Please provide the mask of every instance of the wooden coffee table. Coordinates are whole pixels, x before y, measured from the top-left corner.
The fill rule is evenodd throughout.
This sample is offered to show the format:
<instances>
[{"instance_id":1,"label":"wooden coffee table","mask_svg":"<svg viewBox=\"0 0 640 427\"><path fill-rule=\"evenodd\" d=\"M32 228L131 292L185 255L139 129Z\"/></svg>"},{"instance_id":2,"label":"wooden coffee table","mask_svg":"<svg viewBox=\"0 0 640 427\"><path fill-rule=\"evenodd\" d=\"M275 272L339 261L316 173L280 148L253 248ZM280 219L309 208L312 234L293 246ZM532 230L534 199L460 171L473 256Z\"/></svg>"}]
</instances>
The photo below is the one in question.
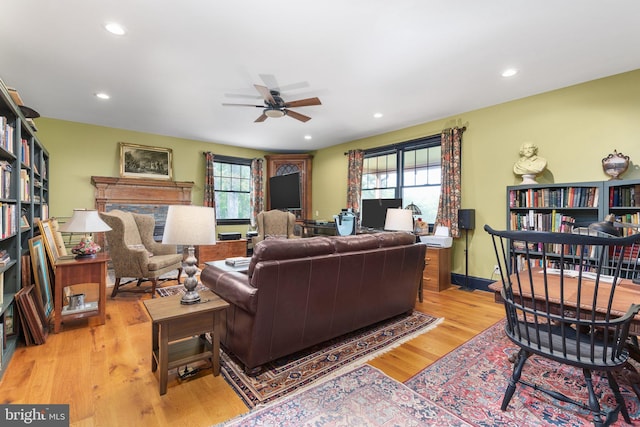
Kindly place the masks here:
<instances>
[{"instance_id":1,"label":"wooden coffee table","mask_svg":"<svg viewBox=\"0 0 640 427\"><path fill-rule=\"evenodd\" d=\"M199 291L201 298L201 303L189 305L180 304L181 294L160 298L145 300L144 304L152 320L152 373L159 369L159 387L160 395L164 395L167 389L168 375L169 370L201 360L210 360L214 377L220 373L219 355L219 345L220 313L230 305L210 290ZM211 333L211 343L206 338L205 333Z\"/></svg>"}]
</instances>

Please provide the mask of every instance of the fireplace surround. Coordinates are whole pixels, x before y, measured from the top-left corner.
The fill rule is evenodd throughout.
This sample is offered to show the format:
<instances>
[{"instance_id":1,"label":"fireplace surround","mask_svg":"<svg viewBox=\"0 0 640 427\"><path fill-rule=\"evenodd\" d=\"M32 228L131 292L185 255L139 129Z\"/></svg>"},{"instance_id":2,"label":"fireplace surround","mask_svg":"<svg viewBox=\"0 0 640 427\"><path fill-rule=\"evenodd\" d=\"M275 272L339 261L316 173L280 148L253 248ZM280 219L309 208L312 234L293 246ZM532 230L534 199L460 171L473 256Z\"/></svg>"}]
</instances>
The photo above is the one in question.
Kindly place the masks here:
<instances>
[{"instance_id":1,"label":"fireplace surround","mask_svg":"<svg viewBox=\"0 0 640 427\"><path fill-rule=\"evenodd\" d=\"M132 178L124 178L92 176L91 181L95 188L95 207L100 213L116 209L154 215L156 225L155 233L156 239L161 239L167 212L168 206L177 204L188 205L192 204L191 193L194 182L186 182ZM96 239L97 243L104 247L104 235L99 235Z\"/></svg>"}]
</instances>

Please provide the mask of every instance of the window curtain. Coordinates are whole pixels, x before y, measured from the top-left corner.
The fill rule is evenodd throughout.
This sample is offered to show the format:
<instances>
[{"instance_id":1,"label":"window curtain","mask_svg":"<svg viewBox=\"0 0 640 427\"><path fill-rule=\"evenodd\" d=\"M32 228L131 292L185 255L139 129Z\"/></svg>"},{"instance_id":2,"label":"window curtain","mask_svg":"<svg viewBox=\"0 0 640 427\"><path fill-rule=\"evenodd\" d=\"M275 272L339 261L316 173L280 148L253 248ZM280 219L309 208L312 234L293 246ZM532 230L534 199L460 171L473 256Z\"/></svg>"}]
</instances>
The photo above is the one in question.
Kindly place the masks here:
<instances>
[{"instance_id":1,"label":"window curtain","mask_svg":"<svg viewBox=\"0 0 640 427\"><path fill-rule=\"evenodd\" d=\"M257 158L252 160L251 165L252 181L251 185L250 202L252 207L250 220L252 227L256 225L257 214L264 210L264 185L263 159Z\"/></svg>"},{"instance_id":2,"label":"window curtain","mask_svg":"<svg viewBox=\"0 0 640 427\"><path fill-rule=\"evenodd\" d=\"M210 207L215 207L215 197L214 176L213 172L214 166L214 154L210 152L206 152L204 153L206 160L205 168L205 172L204 195L203 206Z\"/></svg>"},{"instance_id":3,"label":"window curtain","mask_svg":"<svg viewBox=\"0 0 640 427\"><path fill-rule=\"evenodd\" d=\"M364 152L365 151L357 149L348 151L348 172L347 195L347 208L351 208L355 212L359 212L361 196L362 174L363 170Z\"/></svg>"},{"instance_id":4,"label":"window curtain","mask_svg":"<svg viewBox=\"0 0 640 427\"><path fill-rule=\"evenodd\" d=\"M441 164L441 193L438 206L438 209L435 224L449 227L452 237L460 237L460 231L458 225L458 211L461 205L461 148L462 130L457 127L443 130L441 134L441 151L442 155Z\"/></svg>"}]
</instances>

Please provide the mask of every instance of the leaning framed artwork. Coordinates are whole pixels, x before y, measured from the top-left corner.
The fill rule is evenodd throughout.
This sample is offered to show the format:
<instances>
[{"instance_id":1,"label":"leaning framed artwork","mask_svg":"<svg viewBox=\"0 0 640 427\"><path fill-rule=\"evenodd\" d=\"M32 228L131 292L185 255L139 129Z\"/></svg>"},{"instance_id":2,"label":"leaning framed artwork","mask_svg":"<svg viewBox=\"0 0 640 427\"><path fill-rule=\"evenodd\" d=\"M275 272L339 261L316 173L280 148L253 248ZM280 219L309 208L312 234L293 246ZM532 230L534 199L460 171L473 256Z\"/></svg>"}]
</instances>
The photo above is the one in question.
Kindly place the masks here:
<instances>
[{"instance_id":1,"label":"leaning framed artwork","mask_svg":"<svg viewBox=\"0 0 640 427\"><path fill-rule=\"evenodd\" d=\"M48 220L39 221L38 224L45 248L47 254L53 270L55 270L55 265L59 258L59 254L50 219L46 219Z\"/></svg>"},{"instance_id":2,"label":"leaning framed artwork","mask_svg":"<svg viewBox=\"0 0 640 427\"><path fill-rule=\"evenodd\" d=\"M42 236L39 236L29 239L29 244L32 266L34 277L36 293L41 300L44 311L45 318L49 318L53 311L53 300L48 271L47 257L43 242Z\"/></svg>"},{"instance_id":3,"label":"leaning framed artwork","mask_svg":"<svg viewBox=\"0 0 640 427\"><path fill-rule=\"evenodd\" d=\"M120 145L120 176L124 177L153 179L172 180L173 176L172 169L172 150L168 148L163 148L146 146L121 142Z\"/></svg>"}]
</instances>

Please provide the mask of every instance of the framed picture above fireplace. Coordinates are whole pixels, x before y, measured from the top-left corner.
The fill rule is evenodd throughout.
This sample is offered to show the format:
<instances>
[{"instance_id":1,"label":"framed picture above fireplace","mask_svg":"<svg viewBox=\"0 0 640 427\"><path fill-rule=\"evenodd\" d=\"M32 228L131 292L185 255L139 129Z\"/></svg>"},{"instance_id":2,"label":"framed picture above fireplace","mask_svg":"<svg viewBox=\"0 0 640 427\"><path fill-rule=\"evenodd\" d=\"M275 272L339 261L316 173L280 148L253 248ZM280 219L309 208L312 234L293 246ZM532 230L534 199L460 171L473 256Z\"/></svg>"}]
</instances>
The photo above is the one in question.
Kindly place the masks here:
<instances>
[{"instance_id":1,"label":"framed picture above fireplace","mask_svg":"<svg viewBox=\"0 0 640 427\"><path fill-rule=\"evenodd\" d=\"M169 148L163 148L139 145L120 142L120 177L171 180L173 179L172 168L172 150Z\"/></svg>"}]
</instances>

